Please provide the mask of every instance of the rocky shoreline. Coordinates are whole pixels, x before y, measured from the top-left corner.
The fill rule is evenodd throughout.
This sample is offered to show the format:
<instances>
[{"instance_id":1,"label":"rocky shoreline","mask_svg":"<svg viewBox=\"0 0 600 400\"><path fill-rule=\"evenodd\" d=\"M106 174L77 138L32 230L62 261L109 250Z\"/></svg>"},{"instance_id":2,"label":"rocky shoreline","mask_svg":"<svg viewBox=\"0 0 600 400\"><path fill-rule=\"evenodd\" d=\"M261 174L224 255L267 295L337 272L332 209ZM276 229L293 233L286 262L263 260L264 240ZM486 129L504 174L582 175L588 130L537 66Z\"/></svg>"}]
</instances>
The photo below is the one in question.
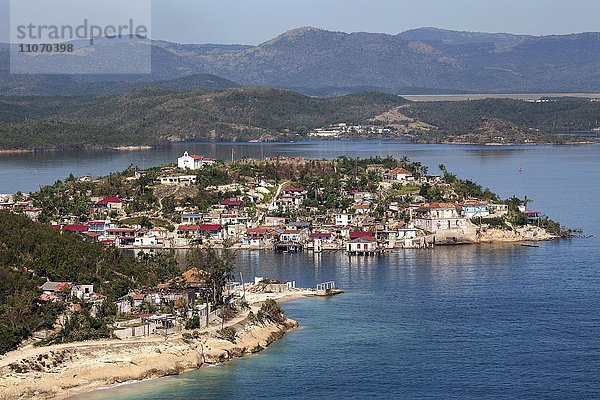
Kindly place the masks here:
<instances>
[{"instance_id":1,"label":"rocky shoreline","mask_svg":"<svg viewBox=\"0 0 600 400\"><path fill-rule=\"evenodd\" d=\"M22 349L8 354L0 359L0 399L49 399L60 400L74 395L120 384L174 375L207 366L221 363L261 351L290 331L298 327L298 323L288 317L281 323L268 322L262 324L250 323L246 317L235 321L227 325L235 327L238 333L235 343L221 339L216 334L217 327L209 328L193 338L188 335L179 335L167 338L157 336L135 340L110 340L73 343L44 347Z\"/></svg>"}]
</instances>

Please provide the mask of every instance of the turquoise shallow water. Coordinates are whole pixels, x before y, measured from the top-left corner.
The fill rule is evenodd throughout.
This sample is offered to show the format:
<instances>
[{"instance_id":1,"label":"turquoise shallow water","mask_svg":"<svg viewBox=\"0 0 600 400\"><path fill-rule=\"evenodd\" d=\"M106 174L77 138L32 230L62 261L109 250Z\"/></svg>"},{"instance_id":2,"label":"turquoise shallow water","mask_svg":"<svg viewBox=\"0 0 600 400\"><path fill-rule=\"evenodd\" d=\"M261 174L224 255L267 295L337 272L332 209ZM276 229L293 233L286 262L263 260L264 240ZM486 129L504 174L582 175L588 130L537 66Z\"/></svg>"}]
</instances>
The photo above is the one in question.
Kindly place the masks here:
<instances>
[{"instance_id":1,"label":"turquoise shallow water","mask_svg":"<svg viewBox=\"0 0 600 400\"><path fill-rule=\"evenodd\" d=\"M303 326L258 355L184 375L124 386L77 397L83 399L232 399L333 397L355 399L373 398L446 399L600 399L600 244L597 238L544 243L539 249L513 245L462 246L400 252L378 259L350 259L340 253L300 254L240 253L238 262L246 278L256 275L297 281L299 286L313 286L319 282L332 279L349 292L336 298L294 301L285 304L286 312ZM352 157L392 154L422 161L433 170L442 162L453 172L488 186L503 196L526 195L534 199L533 207L571 227L583 227L588 234L600 234L600 146L562 146L488 148L479 146L430 146L380 142L358 143L316 143L259 145L230 145L196 144L146 152L122 153L111 152L0 157L0 192L34 189L37 184L75 173L102 174L135 163L148 166L170 161L185 148L198 153L228 158L233 147L237 156L283 155L328 158L346 154Z\"/></svg>"}]
</instances>

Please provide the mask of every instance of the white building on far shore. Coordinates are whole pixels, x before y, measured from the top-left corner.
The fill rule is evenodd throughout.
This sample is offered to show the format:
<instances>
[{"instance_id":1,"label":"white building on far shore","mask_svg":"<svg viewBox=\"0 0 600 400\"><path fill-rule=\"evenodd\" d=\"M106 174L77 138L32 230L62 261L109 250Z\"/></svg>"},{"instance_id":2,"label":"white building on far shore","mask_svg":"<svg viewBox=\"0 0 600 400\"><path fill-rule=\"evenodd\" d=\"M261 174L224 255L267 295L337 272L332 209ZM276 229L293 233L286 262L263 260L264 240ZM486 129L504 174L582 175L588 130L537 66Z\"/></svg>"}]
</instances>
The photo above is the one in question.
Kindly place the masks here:
<instances>
[{"instance_id":1,"label":"white building on far shore","mask_svg":"<svg viewBox=\"0 0 600 400\"><path fill-rule=\"evenodd\" d=\"M178 158L178 168L182 169L197 170L202 168L207 165L211 165L215 164L216 160L211 158L208 158L196 155L191 155L186 151L183 156Z\"/></svg>"}]
</instances>

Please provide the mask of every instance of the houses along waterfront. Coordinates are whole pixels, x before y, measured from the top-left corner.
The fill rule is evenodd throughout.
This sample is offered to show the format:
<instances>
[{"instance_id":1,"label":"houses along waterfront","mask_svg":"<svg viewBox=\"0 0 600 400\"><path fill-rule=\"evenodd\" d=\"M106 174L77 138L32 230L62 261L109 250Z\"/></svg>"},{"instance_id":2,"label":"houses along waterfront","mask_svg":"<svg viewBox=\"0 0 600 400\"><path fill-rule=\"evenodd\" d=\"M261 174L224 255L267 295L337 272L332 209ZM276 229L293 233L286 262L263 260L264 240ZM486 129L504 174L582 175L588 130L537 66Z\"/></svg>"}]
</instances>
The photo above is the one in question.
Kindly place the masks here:
<instances>
[{"instance_id":1,"label":"houses along waterfront","mask_svg":"<svg viewBox=\"0 0 600 400\"><path fill-rule=\"evenodd\" d=\"M286 252L335 250L354 255L376 255L394 249L431 247L436 245L501 240L526 240L547 239L560 233L560 227L537 211L526 210L528 200L510 199L504 200L473 182L459 179L441 166L441 175L430 174L420 163L388 158L354 159L342 158L331 161L276 157L265 160L248 159L228 164L186 152L177 160L177 166L165 166L144 171L132 168L120 173L97 179L73 177L29 195L4 195L0 207L22 213L34 221L49 224L57 230L75 232L88 240L119 248L153 250L203 246L252 250L267 249Z\"/></svg>"}]
</instances>

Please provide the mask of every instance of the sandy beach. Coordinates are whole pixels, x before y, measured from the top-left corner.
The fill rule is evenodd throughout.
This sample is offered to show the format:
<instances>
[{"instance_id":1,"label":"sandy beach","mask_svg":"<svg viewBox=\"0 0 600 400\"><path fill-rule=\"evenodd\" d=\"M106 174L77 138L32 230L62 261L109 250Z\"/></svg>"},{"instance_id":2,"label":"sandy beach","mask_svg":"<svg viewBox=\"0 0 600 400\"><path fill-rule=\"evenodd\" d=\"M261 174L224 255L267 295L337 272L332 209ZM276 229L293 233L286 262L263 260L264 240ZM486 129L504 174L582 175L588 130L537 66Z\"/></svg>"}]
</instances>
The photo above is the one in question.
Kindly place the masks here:
<instances>
[{"instance_id":1,"label":"sandy beach","mask_svg":"<svg viewBox=\"0 0 600 400\"><path fill-rule=\"evenodd\" d=\"M0 357L0 399L64 399L74 395L124 383L144 380L179 374L186 371L220 363L265 349L274 341L283 337L285 333L297 328L299 323L287 317L283 323L252 324L247 320L248 311L244 311L237 317L223 324L235 328L238 333L235 343L218 338L217 332L221 326L220 322L198 332L200 337L191 340L179 334L167 337L157 336L126 340L103 340L71 343L42 347L27 346ZM261 303L270 297L280 302L314 295L315 291L307 289L293 289L282 293L248 293L247 298L253 312L257 313Z\"/></svg>"}]
</instances>

